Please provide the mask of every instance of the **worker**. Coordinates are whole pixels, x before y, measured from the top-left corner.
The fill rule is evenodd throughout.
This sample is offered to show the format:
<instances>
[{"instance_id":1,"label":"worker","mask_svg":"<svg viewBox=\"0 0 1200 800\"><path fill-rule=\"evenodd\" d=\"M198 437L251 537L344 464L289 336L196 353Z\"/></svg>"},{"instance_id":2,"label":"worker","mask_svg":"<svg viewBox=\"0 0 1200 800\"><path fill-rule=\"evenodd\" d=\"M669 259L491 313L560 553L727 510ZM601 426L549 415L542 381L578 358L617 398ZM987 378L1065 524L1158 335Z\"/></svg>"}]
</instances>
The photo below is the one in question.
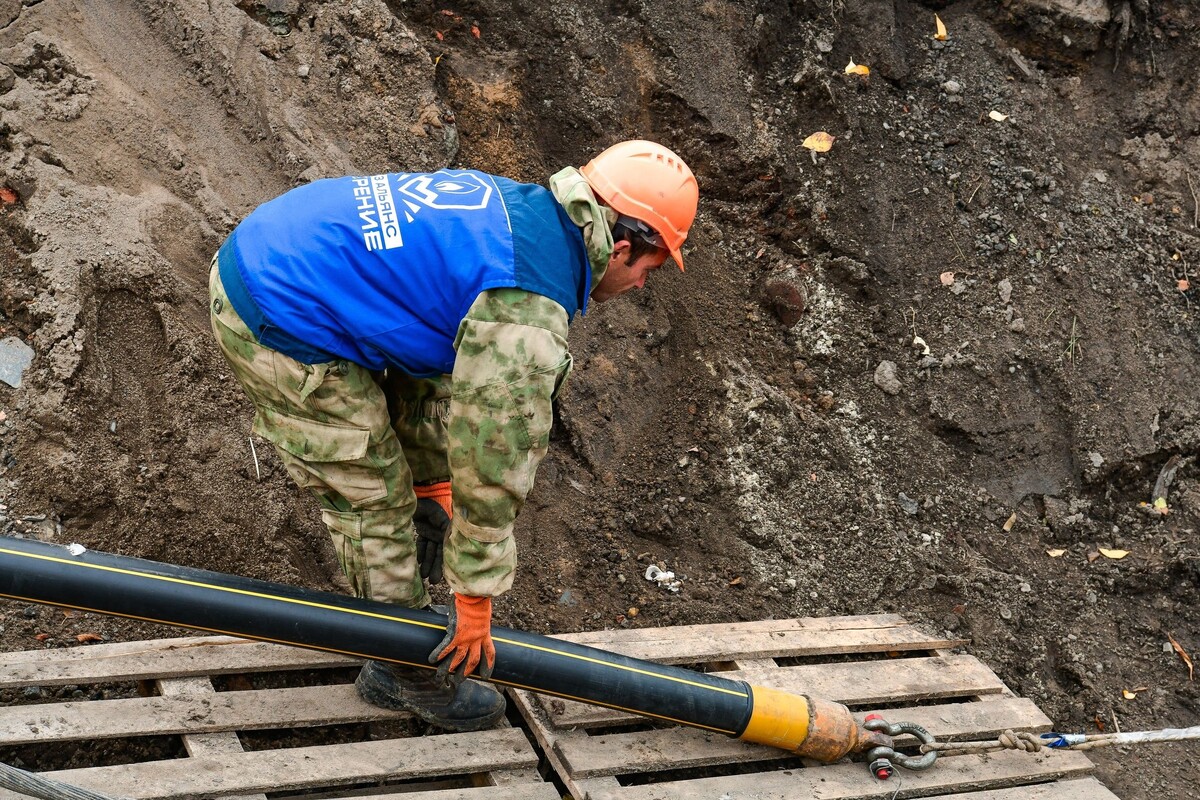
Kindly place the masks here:
<instances>
[{"instance_id":1,"label":"worker","mask_svg":"<svg viewBox=\"0 0 1200 800\"><path fill-rule=\"evenodd\" d=\"M210 277L211 323L220 349L255 406L254 431L274 444L291 478L316 496L340 565L356 596L413 608L429 607L429 584L444 579L453 593L446 635L424 664L367 661L355 683L360 696L378 707L410 711L435 726L458 731L490 728L504 715L504 697L490 684L464 678L489 678L496 658L491 636L492 598L511 588L517 556L512 530L549 443L553 403L572 367L566 336L573 314L637 288L670 257L683 270L680 249L697 212L698 188L692 172L677 154L653 141L625 141L603 151L581 169L567 167L549 178L549 189L468 169L324 179L298 187L260 206L235 228L214 257Z\"/></svg>"}]
</instances>

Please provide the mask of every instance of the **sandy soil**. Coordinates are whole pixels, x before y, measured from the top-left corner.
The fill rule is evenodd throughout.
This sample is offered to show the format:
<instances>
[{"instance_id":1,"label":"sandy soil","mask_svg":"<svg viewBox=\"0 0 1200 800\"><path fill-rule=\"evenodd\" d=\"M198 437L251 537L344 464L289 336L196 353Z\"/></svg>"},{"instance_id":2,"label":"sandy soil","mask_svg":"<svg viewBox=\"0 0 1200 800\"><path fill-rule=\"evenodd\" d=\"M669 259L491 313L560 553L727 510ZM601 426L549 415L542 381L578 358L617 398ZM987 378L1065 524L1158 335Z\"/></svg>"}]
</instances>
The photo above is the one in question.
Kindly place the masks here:
<instances>
[{"instance_id":1,"label":"sandy soil","mask_svg":"<svg viewBox=\"0 0 1200 800\"><path fill-rule=\"evenodd\" d=\"M0 530L103 550L333 590L341 581L313 502L294 488L266 445L251 451L248 404L209 339L204 284L210 253L252 207L304 180L352 172L468 166L535 181L624 137L664 140L692 163L702 185L701 213L688 247L688 273L658 275L645 292L594 310L571 331L578 368L521 525L518 586L497 604L498 622L539 632L894 610L973 641L969 649L1067 730L1143 729L1200 725L1200 694L1168 638L1200 652L1200 468L1200 341L1196 189L1200 189L1200 12L1187 0L740 3L715 0L430 3L425 0L187 2L183 0L0 0L0 340L15 335L37 353L19 390L0 385ZM1192 798L1200 749L1179 745L1097 755L1101 779L1122 797ZM114 640L160 635L150 626L0 605L0 645L9 650L72 645L84 629ZM1169 457L1183 455L1164 517L1141 509ZM678 595L658 589L641 576L654 561L683 577ZM838 137L822 156L799 145L818 129ZM947 42L931 40L935 9L951 31ZM842 72L850 58L871 68L868 78Z\"/></svg>"}]
</instances>

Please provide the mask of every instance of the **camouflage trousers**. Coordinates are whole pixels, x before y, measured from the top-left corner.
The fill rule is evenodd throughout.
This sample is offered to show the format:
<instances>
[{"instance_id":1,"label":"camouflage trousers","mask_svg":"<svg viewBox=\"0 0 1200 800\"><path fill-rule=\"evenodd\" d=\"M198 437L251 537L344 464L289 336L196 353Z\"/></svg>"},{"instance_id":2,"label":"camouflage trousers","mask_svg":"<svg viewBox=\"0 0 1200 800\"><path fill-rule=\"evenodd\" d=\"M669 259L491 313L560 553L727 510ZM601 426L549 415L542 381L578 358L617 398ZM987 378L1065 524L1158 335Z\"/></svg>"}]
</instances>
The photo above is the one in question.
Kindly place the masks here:
<instances>
[{"instance_id":1,"label":"camouflage trousers","mask_svg":"<svg viewBox=\"0 0 1200 800\"><path fill-rule=\"evenodd\" d=\"M449 412L449 379L415 379L401 373L384 377L346 360L306 365L259 343L228 301L214 257L210 274L210 319L219 348L256 408L253 431L273 444L293 481L316 495L340 565L356 596L413 607L425 607L430 600L416 562L416 539L412 519L416 504L412 484L448 480L450 472L446 452L446 422Z\"/></svg>"}]
</instances>

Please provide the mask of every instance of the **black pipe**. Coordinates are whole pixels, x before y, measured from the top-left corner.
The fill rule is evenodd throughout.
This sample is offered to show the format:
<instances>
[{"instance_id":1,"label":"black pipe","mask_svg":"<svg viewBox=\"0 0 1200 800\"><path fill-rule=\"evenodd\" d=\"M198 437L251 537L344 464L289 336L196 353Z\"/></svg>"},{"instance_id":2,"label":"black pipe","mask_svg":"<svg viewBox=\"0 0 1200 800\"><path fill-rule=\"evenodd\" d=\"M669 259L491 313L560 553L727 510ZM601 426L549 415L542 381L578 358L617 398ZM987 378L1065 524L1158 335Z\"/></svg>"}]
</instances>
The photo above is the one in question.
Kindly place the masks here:
<instances>
[{"instance_id":1,"label":"black pipe","mask_svg":"<svg viewBox=\"0 0 1200 800\"><path fill-rule=\"evenodd\" d=\"M53 605L432 669L426 658L445 636L447 617L436 613L218 573L40 542L0 536L0 597ZM804 695L795 695L716 676L623 656L595 648L495 626L492 633L497 653L492 682L607 707L766 744L830 762L892 740L861 728L843 705Z\"/></svg>"},{"instance_id":2,"label":"black pipe","mask_svg":"<svg viewBox=\"0 0 1200 800\"><path fill-rule=\"evenodd\" d=\"M92 551L75 556L62 546L0 536L0 596L404 664L433 669L426 659L444 636L447 620L444 615L346 596ZM492 628L497 654L492 681L736 736L745 729L753 708L751 688L745 683L645 661L506 628Z\"/></svg>"}]
</instances>

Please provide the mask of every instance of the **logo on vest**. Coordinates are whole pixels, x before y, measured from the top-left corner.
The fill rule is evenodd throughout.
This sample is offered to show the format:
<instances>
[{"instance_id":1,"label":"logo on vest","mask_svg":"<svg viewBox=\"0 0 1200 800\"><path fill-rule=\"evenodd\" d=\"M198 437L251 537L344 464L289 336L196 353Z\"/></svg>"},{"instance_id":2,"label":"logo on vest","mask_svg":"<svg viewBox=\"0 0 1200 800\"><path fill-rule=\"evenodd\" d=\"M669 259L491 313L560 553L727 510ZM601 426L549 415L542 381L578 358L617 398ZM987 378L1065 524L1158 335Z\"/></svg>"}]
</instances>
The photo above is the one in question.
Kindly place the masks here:
<instances>
[{"instance_id":1,"label":"logo on vest","mask_svg":"<svg viewBox=\"0 0 1200 800\"><path fill-rule=\"evenodd\" d=\"M353 192L360 221L360 226L366 248L371 251L401 247L403 243L396 206L388 180L388 176L385 174L353 178Z\"/></svg>"},{"instance_id":2,"label":"logo on vest","mask_svg":"<svg viewBox=\"0 0 1200 800\"><path fill-rule=\"evenodd\" d=\"M469 172L458 172L440 171L436 173L411 175L400 179L398 188L401 193L427 207L434 209L461 210L480 210L487 207L492 193L492 187L477 175Z\"/></svg>"}]
</instances>

